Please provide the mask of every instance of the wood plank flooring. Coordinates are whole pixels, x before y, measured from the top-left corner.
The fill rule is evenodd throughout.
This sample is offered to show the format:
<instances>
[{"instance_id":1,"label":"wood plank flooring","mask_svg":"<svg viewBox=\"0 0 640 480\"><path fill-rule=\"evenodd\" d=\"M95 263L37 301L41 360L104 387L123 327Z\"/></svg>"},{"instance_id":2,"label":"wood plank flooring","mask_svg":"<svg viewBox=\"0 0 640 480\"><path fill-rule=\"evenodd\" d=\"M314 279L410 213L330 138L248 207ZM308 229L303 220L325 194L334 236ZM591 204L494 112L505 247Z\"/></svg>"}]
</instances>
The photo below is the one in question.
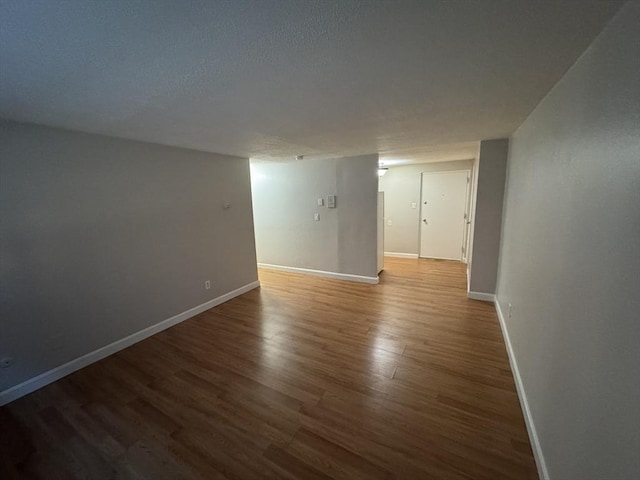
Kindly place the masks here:
<instances>
[{"instance_id":1,"label":"wood plank flooring","mask_svg":"<svg viewBox=\"0 0 640 480\"><path fill-rule=\"evenodd\" d=\"M387 258L380 285L368 285L272 271L260 271L262 287L173 327L0 409L0 478L183 479L536 479L537 474L494 306L465 298L465 266L454 262Z\"/></svg>"}]
</instances>

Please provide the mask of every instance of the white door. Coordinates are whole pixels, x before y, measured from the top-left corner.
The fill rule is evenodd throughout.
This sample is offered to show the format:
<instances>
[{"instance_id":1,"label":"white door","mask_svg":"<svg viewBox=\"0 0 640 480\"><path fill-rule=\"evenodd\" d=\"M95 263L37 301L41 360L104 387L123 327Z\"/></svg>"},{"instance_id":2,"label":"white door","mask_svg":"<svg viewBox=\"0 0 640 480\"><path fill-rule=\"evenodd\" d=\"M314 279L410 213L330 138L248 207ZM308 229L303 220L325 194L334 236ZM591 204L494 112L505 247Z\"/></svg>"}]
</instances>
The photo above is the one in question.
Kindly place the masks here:
<instances>
[{"instance_id":1,"label":"white door","mask_svg":"<svg viewBox=\"0 0 640 480\"><path fill-rule=\"evenodd\" d=\"M466 224L466 217L467 189L469 173L466 171L422 173L420 232L420 257L456 260L461 260L463 251L464 235Z\"/></svg>"},{"instance_id":2,"label":"white door","mask_svg":"<svg viewBox=\"0 0 640 480\"><path fill-rule=\"evenodd\" d=\"M379 274L383 270L384 262L384 192L378 192L377 219L377 270Z\"/></svg>"}]
</instances>

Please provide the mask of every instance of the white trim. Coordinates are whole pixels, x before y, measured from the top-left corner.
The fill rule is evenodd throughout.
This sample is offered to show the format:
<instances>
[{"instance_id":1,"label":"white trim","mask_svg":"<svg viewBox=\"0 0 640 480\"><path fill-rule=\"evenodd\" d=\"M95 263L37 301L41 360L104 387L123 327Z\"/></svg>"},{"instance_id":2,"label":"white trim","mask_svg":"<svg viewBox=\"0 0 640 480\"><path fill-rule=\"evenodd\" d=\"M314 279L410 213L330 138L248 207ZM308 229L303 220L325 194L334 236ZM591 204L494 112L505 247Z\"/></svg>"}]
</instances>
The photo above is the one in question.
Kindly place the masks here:
<instances>
[{"instance_id":1,"label":"white trim","mask_svg":"<svg viewBox=\"0 0 640 480\"><path fill-rule=\"evenodd\" d=\"M467 264L466 272L467 280L467 294L469 294L470 290L470 264Z\"/></svg>"},{"instance_id":2,"label":"white trim","mask_svg":"<svg viewBox=\"0 0 640 480\"><path fill-rule=\"evenodd\" d=\"M407 258L417 259L418 258L418 254L409 253L391 252L384 252L384 256L388 257Z\"/></svg>"},{"instance_id":3,"label":"white trim","mask_svg":"<svg viewBox=\"0 0 640 480\"><path fill-rule=\"evenodd\" d=\"M461 257L457 258L441 257L427 256L423 256L425 257L420 256L419 258L428 259L437 260L454 261L463 263L461 259Z\"/></svg>"},{"instance_id":4,"label":"white trim","mask_svg":"<svg viewBox=\"0 0 640 480\"><path fill-rule=\"evenodd\" d=\"M471 180L472 174L470 168L467 172L467 188L465 194L465 208L463 232L463 243L462 247L463 251L462 257L462 261L464 264L468 264L468 239L470 232L470 207L471 185Z\"/></svg>"},{"instance_id":5,"label":"white trim","mask_svg":"<svg viewBox=\"0 0 640 480\"><path fill-rule=\"evenodd\" d=\"M299 273L312 275L334 279L351 281L372 284L379 284L379 277L372 277L332 272L317 270L302 268L260 263L258 263L258 267L273 270L295 273Z\"/></svg>"},{"instance_id":6,"label":"white trim","mask_svg":"<svg viewBox=\"0 0 640 480\"><path fill-rule=\"evenodd\" d=\"M467 297L471 299L490 302L495 302L495 295L493 294L484 293L480 292L468 291L467 293Z\"/></svg>"},{"instance_id":7,"label":"white trim","mask_svg":"<svg viewBox=\"0 0 640 480\"><path fill-rule=\"evenodd\" d=\"M506 325L505 320L499 302L495 300L495 306L506 347L510 364L514 379L524 418L538 471L538 474L541 480L549 480L549 476L546 464L533 419L524 388Z\"/></svg>"},{"instance_id":8,"label":"white trim","mask_svg":"<svg viewBox=\"0 0 640 480\"><path fill-rule=\"evenodd\" d=\"M421 172L422 175L427 174L445 174L454 173L467 172L468 174L472 170L468 168L466 169L449 170L433 171Z\"/></svg>"},{"instance_id":9,"label":"white trim","mask_svg":"<svg viewBox=\"0 0 640 480\"><path fill-rule=\"evenodd\" d=\"M0 407L66 376L76 371L102 359L179 323L207 310L223 303L260 286L260 281L255 281L246 285L153 325L77 358L12 387L0 393Z\"/></svg>"}]
</instances>

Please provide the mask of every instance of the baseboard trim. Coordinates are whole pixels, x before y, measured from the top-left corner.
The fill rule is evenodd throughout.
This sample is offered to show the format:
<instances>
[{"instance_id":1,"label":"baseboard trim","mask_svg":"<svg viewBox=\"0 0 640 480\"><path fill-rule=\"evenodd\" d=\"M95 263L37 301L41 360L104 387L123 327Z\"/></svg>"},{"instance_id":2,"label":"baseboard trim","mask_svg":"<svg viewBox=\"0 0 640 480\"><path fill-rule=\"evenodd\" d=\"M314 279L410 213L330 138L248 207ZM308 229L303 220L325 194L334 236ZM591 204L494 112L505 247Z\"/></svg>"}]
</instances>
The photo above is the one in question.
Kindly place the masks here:
<instances>
[{"instance_id":1,"label":"baseboard trim","mask_svg":"<svg viewBox=\"0 0 640 480\"><path fill-rule=\"evenodd\" d=\"M5 405L19 398L35 391L68 375L134 344L203 312L256 288L260 286L259 281L255 281L183 312L107 345L68 362L12 387L0 393L0 406Z\"/></svg>"},{"instance_id":2,"label":"baseboard trim","mask_svg":"<svg viewBox=\"0 0 640 480\"><path fill-rule=\"evenodd\" d=\"M478 292L468 291L467 293L467 297L471 299L489 302L495 302L495 295L493 294L484 293Z\"/></svg>"},{"instance_id":3,"label":"baseboard trim","mask_svg":"<svg viewBox=\"0 0 640 480\"><path fill-rule=\"evenodd\" d=\"M530 441L539 476L541 480L549 480L549 476L546 464L528 402L520 374L515 356L513 351L504 316L498 301L496 299L495 306L506 347L511 368L514 377L515 383Z\"/></svg>"},{"instance_id":4,"label":"baseboard trim","mask_svg":"<svg viewBox=\"0 0 640 480\"><path fill-rule=\"evenodd\" d=\"M388 257L407 258L418 259L418 254L409 253L393 252L384 252L384 256Z\"/></svg>"},{"instance_id":5,"label":"baseboard trim","mask_svg":"<svg viewBox=\"0 0 640 480\"><path fill-rule=\"evenodd\" d=\"M266 269L295 273L299 273L318 276L327 278L357 282L371 284L379 284L379 277L372 277L332 272L310 269L277 265L262 263L258 263L258 267Z\"/></svg>"}]
</instances>

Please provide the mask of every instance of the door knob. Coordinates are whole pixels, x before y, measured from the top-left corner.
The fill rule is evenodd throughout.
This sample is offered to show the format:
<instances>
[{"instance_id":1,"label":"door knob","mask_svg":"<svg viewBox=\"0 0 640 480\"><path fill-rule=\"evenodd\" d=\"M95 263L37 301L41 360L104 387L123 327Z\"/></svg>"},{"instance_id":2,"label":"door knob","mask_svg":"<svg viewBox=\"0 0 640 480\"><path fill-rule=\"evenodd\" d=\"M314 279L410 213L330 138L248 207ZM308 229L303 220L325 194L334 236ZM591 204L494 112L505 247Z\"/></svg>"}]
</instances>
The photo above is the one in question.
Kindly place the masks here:
<instances>
[{"instance_id":1,"label":"door knob","mask_svg":"<svg viewBox=\"0 0 640 480\"><path fill-rule=\"evenodd\" d=\"M428 223L426 219L421 220L426 224L428 225Z\"/></svg>"}]
</instances>

